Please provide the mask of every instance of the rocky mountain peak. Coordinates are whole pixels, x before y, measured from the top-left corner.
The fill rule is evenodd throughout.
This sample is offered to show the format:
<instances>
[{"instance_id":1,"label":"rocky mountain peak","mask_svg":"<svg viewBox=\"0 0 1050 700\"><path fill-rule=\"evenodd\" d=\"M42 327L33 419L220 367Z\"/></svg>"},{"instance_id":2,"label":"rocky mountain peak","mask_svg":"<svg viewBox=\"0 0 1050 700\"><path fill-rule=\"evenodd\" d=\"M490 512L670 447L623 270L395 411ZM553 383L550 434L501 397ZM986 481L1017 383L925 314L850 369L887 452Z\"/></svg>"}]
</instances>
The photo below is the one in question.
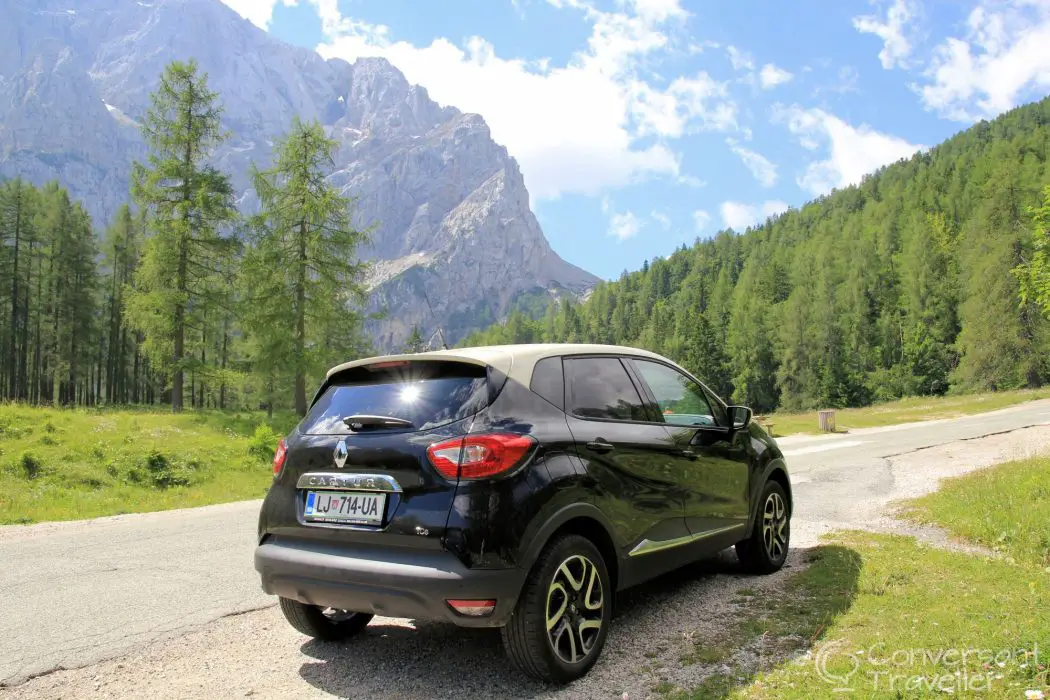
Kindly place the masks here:
<instances>
[{"instance_id":1,"label":"rocky mountain peak","mask_svg":"<svg viewBox=\"0 0 1050 700\"><path fill-rule=\"evenodd\" d=\"M339 96L345 106L344 117L349 125L371 131L380 131L386 134L420 135L458 112L453 108L442 108L430 99L426 90L419 86L410 85L401 72L384 58L360 58L350 66L346 95Z\"/></svg>"},{"instance_id":2,"label":"rocky mountain peak","mask_svg":"<svg viewBox=\"0 0 1050 700\"><path fill-rule=\"evenodd\" d=\"M0 0L0 178L20 175L38 184L56 178L85 203L101 228L128 197L129 164L145 155L138 126L160 74L170 60L195 58L224 103L224 125L233 136L215 155L216 164L231 174L242 207L251 211L255 200L247 175L250 164L268 165L271 146L295 117L320 120L338 146L332 182L356 198L355 223L373 229L372 241L363 253L372 260L373 310L386 310L386 318L372 327L382 349L397 347L418 324L427 336L441 326L449 343L501 317L526 298L587 292L597 279L555 255L529 208L529 198L517 162L493 139L483 117L438 104L385 59L325 60L311 50L285 44L252 25L217 0L44 0L30 5Z\"/></svg>"}]
</instances>

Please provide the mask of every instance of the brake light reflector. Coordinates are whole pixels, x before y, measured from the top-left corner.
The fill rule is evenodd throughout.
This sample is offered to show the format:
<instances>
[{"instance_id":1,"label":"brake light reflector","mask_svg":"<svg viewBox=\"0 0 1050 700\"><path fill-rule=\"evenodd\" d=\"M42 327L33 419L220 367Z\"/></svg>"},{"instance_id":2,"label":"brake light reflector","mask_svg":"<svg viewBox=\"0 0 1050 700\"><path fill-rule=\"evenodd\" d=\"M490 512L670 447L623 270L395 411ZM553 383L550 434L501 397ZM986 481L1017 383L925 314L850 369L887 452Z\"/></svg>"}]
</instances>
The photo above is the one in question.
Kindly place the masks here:
<instances>
[{"instance_id":1,"label":"brake light reflector","mask_svg":"<svg viewBox=\"0 0 1050 700\"><path fill-rule=\"evenodd\" d=\"M373 363L368 365L365 365L366 369L370 370L388 369L394 367L400 367L407 366L411 363L406 360L398 360L396 361L389 361Z\"/></svg>"},{"instance_id":2,"label":"brake light reflector","mask_svg":"<svg viewBox=\"0 0 1050 700\"><path fill-rule=\"evenodd\" d=\"M287 445L285 439L282 438L279 442L274 455L273 464L273 473L275 477L279 475L284 465L287 453Z\"/></svg>"},{"instance_id":3,"label":"brake light reflector","mask_svg":"<svg viewBox=\"0 0 1050 700\"><path fill-rule=\"evenodd\" d=\"M518 465L536 441L531 436L511 434L494 433L472 435L432 444L427 450L428 458L433 465L446 479L479 479L491 477L508 471Z\"/></svg>"},{"instance_id":4,"label":"brake light reflector","mask_svg":"<svg viewBox=\"0 0 1050 700\"><path fill-rule=\"evenodd\" d=\"M463 615L470 616L479 617L488 615L492 613L496 604L496 600L447 600L446 602L457 612Z\"/></svg>"}]
</instances>

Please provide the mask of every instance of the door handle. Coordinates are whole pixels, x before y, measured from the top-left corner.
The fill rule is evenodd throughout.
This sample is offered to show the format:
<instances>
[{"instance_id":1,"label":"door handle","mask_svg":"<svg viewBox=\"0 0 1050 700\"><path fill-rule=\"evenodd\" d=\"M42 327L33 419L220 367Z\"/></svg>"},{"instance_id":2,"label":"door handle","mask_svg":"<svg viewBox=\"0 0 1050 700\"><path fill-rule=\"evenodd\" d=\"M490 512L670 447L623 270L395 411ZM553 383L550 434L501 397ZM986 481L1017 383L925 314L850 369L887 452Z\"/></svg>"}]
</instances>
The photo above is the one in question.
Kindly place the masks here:
<instances>
[{"instance_id":1,"label":"door handle","mask_svg":"<svg viewBox=\"0 0 1050 700\"><path fill-rule=\"evenodd\" d=\"M697 454L693 450L689 449L683 449L681 454L688 459L695 461L697 458Z\"/></svg>"},{"instance_id":2,"label":"door handle","mask_svg":"<svg viewBox=\"0 0 1050 700\"><path fill-rule=\"evenodd\" d=\"M606 441L599 439L600 440L591 441L586 443L587 448L596 452L603 453L608 452L614 449L614 445Z\"/></svg>"}]
</instances>

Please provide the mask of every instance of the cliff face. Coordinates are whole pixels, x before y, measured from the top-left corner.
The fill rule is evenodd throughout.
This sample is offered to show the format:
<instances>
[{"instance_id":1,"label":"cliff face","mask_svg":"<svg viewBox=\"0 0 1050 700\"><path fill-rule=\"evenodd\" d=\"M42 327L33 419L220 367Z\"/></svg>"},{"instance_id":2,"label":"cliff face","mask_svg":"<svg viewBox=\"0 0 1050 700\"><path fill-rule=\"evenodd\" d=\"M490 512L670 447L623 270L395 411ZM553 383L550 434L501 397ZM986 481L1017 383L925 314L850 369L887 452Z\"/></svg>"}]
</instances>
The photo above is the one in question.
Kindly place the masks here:
<instances>
[{"instance_id":1,"label":"cliff face","mask_svg":"<svg viewBox=\"0 0 1050 700\"><path fill-rule=\"evenodd\" d=\"M287 129L294 115L320 121L339 144L332 181L356 198L356 224L372 228L371 244L362 253L372 261L373 311L386 308L386 318L373 324L377 345L386 350L401 344L417 323L429 337L440 325L449 343L503 316L517 299L527 295L584 294L598 280L559 258L550 247L532 213L517 162L492 138L482 118L434 103L422 87L410 85L398 70L383 59L361 59L353 65L279 42L215 0L39 0L30 6L11 0L0 0L0 178L20 175L38 184L55 178L85 203L101 226L127 198L130 164L145 155L137 124L162 71L169 60L196 58L223 102L223 123L232 135L215 156L216 164L232 175L242 209L250 212L257 203L248 181L248 164L267 165L273 140Z\"/></svg>"}]
</instances>

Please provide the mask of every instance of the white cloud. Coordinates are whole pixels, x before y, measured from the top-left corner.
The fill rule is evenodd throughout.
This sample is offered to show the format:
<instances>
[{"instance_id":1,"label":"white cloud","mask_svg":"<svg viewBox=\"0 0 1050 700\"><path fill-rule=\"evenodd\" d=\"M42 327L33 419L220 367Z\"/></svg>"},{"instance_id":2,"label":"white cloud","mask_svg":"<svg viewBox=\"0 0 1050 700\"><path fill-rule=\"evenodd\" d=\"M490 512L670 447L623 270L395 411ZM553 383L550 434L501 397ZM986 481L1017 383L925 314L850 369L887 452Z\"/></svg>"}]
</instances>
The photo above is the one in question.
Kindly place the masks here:
<instances>
[{"instance_id":1,"label":"white cloud","mask_svg":"<svg viewBox=\"0 0 1050 700\"><path fill-rule=\"evenodd\" d=\"M763 222L767 218L775 216L784 212L789 208L788 204L779 200L768 200L763 203L753 205L732 201L726 201L721 206L721 215L725 226L740 232Z\"/></svg>"},{"instance_id":2,"label":"white cloud","mask_svg":"<svg viewBox=\"0 0 1050 700\"><path fill-rule=\"evenodd\" d=\"M642 223L639 219L633 212L628 211L626 212L613 214L610 220L609 231L609 235L623 241L635 236L642 228Z\"/></svg>"},{"instance_id":3,"label":"white cloud","mask_svg":"<svg viewBox=\"0 0 1050 700\"><path fill-rule=\"evenodd\" d=\"M651 218L659 224L665 231L671 227L671 219L665 213L655 210L650 213Z\"/></svg>"},{"instance_id":4,"label":"white cloud","mask_svg":"<svg viewBox=\"0 0 1050 700\"><path fill-rule=\"evenodd\" d=\"M711 218L710 214L704 210L695 210L692 215L695 231L700 232L705 230L709 223Z\"/></svg>"},{"instance_id":5,"label":"white cloud","mask_svg":"<svg viewBox=\"0 0 1050 700\"><path fill-rule=\"evenodd\" d=\"M550 5L580 12L593 27L586 46L562 66L549 64L541 71L537 63L499 56L494 46L480 37L469 38L461 48L442 37L423 47L404 41L390 41L386 29L349 24L345 19L325 25L337 27L319 49L323 56L352 60L364 56L384 56L403 72L410 82L424 86L436 101L484 116L496 141L506 146L520 164L531 194L536 199L555 198L566 193L594 194L652 176L679 177L679 158L668 142L699 130L733 130L738 112L724 85L702 72L693 77L676 77L664 89L647 80L641 64L670 49L672 33L686 13L679 0L623 0L616 11L600 11L586 0L546 0Z\"/></svg>"},{"instance_id":6,"label":"white cloud","mask_svg":"<svg viewBox=\"0 0 1050 700\"><path fill-rule=\"evenodd\" d=\"M754 58L748 53L743 51L732 45L728 45L726 49L731 64L734 69L740 71L750 71L754 69Z\"/></svg>"},{"instance_id":7,"label":"white cloud","mask_svg":"<svg viewBox=\"0 0 1050 700\"><path fill-rule=\"evenodd\" d=\"M915 87L926 107L950 119L966 122L997 115L1018 105L1026 96L1043 95L1050 86L1050 5L1044 0L1008 0L994 3L982 2L969 15L964 38L949 37L935 49L933 57L925 73L927 84Z\"/></svg>"},{"instance_id":8,"label":"white cloud","mask_svg":"<svg viewBox=\"0 0 1050 700\"><path fill-rule=\"evenodd\" d=\"M760 184L765 187L772 187L778 179L777 167L762 155L739 144L735 139L730 138L726 141L733 153L737 155Z\"/></svg>"},{"instance_id":9,"label":"white cloud","mask_svg":"<svg viewBox=\"0 0 1050 700\"><path fill-rule=\"evenodd\" d=\"M866 124L854 127L834 115L817 108L806 110L794 105L790 108L777 107L774 111L774 121L786 123L791 132L806 149L815 150L825 145L829 152L827 159L810 163L797 181L800 187L816 195L824 194L835 188L840 188L859 183L863 176L885 165L910 156L926 147L910 143L898 137L878 132Z\"/></svg>"},{"instance_id":10,"label":"white cloud","mask_svg":"<svg viewBox=\"0 0 1050 700\"><path fill-rule=\"evenodd\" d=\"M813 93L815 96L825 92L844 94L852 92L858 92L859 77L859 73L856 68L850 65L843 65L838 70L836 76L836 82L830 84L818 86L814 89Z\"/></svg>"},{"instance_id":11,"label":"white cloud","mask_svg":"<svg viewBox=\"0 0 1050 700\"><path fill-rule=\"evenodd\" d=\"M729 97L726 83L714 80L705 71L700 71L694 78L676 77L665 90L655 89L643 81L633 79L629 86L631 100L630 109L637 123L637 136L654 135L667 138L678 138L687 133L702 130L730 131L736 127L737 106Z\"/></svg>"},{"instance_id":12,"label":"white cloud","mask_svg":"<svg viewBox=\"0 0 1050 700\"><path fill-rule=\"evenodd\" d=\"M343 17L338 5L338 0L221 0L241 15L261 28L267 29L272 19L274 8L279 4L289 7L297 6L301 2L305 2L315 7L322 24L322 30L329 35L368 28L369 25ZM385 34L386 28L380 26L375 28Z\"/></svg>"},{"instance_id":13,"label":"white cloud","mask_svg":"<svg viewBox=\"0 0 1050 700\"><path fill-rule=\"evenodd\" d=\"M793 74L771 63L767 63L762 68L759 74L760 84L765 89L769 89L790 81L794 78Z\"/></svg>"},{"instance_id":14,"label":"white cloud","mask_svg":"<svg viewBox=\"0 0 1050 700\"><path fill-rule=\"evenodd\" d=\"M676 183L682 185L695 189L700 189L706 186L707 182L698 177L686 174L680 174L675 179Z\"/></svg>"},{"instance_id":15,"label":"white cloud","mask_svg":"<svg viewBox=\"0 0 1050 700\"><path fill-rule=\"evenodd\" d=\"M915 17L917 8L913 0L893 0L892 5L887 9L885 21L875 15L866 15L854 17L852 21L854 26L859 32L872 34L883 40L883 48L878 55L884 69L891 69L897 66L907 68L907 60L912 50L911 41L908 36L910 25Z\"/></svg>"},{"instance_id":16,"label":"white cloud","mask_svg":"<svg viewBox=\"0 0 1050 700\"><path fill-rule=\"evenodd\" d=\"M272 17L273 9L282 0L223 0L224 3L243 17L263 29L267 28Z\"/></svg>"},{"instance_id":17,"label":"white cloud","mask_svg":"<svg viewBox=\"0 0 1050 700\"><path fill-rule=\"evenodd\" d=\"M683 19L689 15L680 5L679 0L631 0L631 4L639 16L658 22L664 21L670 18Z\"/></svg>"}]
</instances>

